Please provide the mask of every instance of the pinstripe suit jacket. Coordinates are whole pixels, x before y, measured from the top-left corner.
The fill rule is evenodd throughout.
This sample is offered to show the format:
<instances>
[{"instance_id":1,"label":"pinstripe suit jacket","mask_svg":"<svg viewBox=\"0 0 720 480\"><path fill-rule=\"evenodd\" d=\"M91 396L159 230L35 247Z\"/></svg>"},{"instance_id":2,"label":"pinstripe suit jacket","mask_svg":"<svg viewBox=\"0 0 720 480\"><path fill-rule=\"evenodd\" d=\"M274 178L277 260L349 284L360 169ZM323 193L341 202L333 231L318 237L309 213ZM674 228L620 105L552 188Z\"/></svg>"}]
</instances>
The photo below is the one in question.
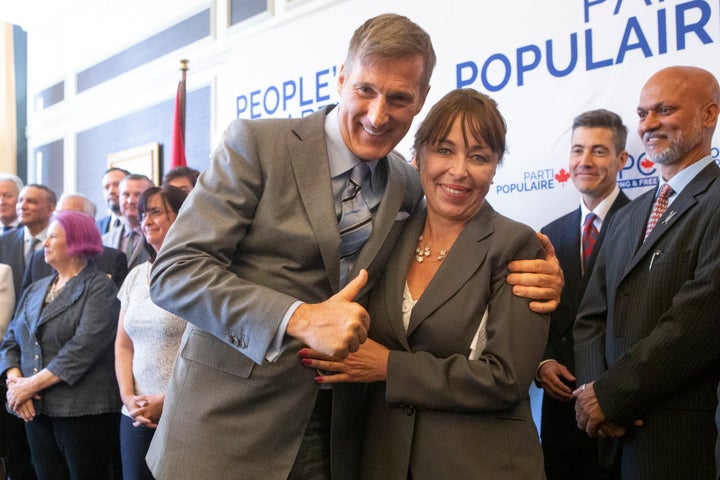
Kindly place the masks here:
<instances>
[{"instance_id":1,"label":"pinstripe suit jacket","mask_svg":"<svg viewBox=\"0 0 720 480\"><path fill-rule=\"evenodd\" d=\"M639 418L645 422L643 426L629 431L620 441L623 478L654 479L714 479L714 463L716 390L720 379L720 185L720 168L712 162L692 180L670 206L646 241L641 241L654 199L654 191L644 194L617 213L611 221L575 323L575 344L578 384L595 380L595 390L599 404L608 420L627 425Z\"/></svg>"}]
</instances>

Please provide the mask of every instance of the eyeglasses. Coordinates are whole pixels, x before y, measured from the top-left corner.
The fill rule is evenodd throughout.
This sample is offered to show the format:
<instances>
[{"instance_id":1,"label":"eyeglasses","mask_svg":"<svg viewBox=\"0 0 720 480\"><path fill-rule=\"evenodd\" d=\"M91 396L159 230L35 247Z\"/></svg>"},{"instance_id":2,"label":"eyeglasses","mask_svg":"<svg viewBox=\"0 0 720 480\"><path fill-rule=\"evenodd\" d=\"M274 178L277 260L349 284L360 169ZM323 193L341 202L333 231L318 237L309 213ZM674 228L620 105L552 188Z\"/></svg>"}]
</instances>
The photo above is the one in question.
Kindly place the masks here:
<instances>
[{"instance_id":1,"label":"eyeglasses","mask_svg":"<svg viewBox=\"0 0 720 480\"><path fill-rule=\"evenodd\" d=\"M166 210L164 210L156 208L153 208L141 213L140 216L140 221L142 222L146 218L156 218L167 214Z\"/></svg>"}]
</instances>

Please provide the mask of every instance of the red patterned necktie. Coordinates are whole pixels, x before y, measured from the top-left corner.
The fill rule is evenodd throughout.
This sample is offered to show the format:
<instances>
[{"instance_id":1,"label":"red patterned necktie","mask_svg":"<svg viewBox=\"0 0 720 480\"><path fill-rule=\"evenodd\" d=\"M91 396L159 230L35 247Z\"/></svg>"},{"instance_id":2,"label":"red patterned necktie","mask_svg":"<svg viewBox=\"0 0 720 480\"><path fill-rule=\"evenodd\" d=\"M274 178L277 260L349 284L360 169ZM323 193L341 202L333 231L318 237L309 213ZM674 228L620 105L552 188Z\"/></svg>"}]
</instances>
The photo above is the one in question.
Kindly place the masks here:
<instances>
[{"instance_id":1,"label":"red patterned necktie","mask_svg":"<svg viewBox=\"0 0 720 480\"><path fill-rule=\"evenodd\" d=\"M657 199L655 201L646 229L644 240L647 238L656 225L658 221L666 211L668 206L668 199L674 192L668 183L661 185Z\"/></svg>"},{"instance_id":2,"label":"red patterned necktie","mask_svg":"<svg viewBox=\"0 0 720 480\"><path fill-rule=\"evenodd\" d=\"M589 212L585 219L582 230L582 248L583 268L583 272L588 271L589 260L592 254L598 234L598 231L594 224L594 220L597 217L593 212Z\"/></svg>"}]
</instances>

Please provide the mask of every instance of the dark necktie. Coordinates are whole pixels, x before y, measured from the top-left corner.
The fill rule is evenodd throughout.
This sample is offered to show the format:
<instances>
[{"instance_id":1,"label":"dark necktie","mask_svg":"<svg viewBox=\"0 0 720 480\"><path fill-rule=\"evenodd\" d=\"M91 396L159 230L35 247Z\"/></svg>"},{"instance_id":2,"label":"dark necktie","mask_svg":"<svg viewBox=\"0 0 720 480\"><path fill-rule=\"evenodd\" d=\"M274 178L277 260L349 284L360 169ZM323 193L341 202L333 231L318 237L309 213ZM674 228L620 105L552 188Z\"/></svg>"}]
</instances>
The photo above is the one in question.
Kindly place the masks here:
<instances>
[{"instance_id":1,"label":"dark necktie","mask_svg":"<svg viewBox=\"0 0 720 480\"><path fill-rule=\"evenodd\" d=\"M362 162L351 170L349 181L342 194L342 211L339 224L341 242L340 249L341 261L356 255L370 236L372 229L372 218L371 211L362 192L363 187L369 187L369 166Z\"/></svg>"},{"instance_id":2,"label":"dark necktie","mask_svg":"<svg viewBox=\"0 0 720 480\"><path fill-rule=\"evenodd\" d=\"M27 240L28 245L25 254L25 263L26 269L31 263L32 257L35 252L37 246L40 242L39 238L32 237Z\"/></svg>"},{"instance_id":3,"label":"dark necktie","mask_svg":"<svg viewBox=\"0 0 720 480\"><path fill-rule=\"evenodd\" d=\"M668 199L674 192L671 186L666 183L661 186L657 197L653 206L652 212L648 221L644 238L644 241L649 236L659 220L668 208Z\"/></svg>"},{"instance_id":4,"label":"dark necktie","mask_svg":"<svg viewBox=\"0 0 720 480\"><path fill-rule=\"evenodd\" d=\"M597 239L598 231L594 223L597 216L593 212L589 212L585 219L582 230L582 248L583 268L583 272L588 272L589 262Z\"/></svg>"}]
</instances>

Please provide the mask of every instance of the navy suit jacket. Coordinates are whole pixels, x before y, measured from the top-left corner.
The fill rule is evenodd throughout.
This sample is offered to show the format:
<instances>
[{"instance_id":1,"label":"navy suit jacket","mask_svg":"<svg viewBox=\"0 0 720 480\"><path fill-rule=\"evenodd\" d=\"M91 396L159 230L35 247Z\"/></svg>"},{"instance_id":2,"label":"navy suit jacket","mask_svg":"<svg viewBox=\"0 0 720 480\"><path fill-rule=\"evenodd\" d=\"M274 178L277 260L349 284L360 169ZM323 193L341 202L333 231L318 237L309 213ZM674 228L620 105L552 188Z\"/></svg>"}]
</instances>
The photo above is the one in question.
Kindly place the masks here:
<instances>
[{"instance_id":1,"label":"navy suit jacket","mask_svg":"<svg viewBox=\"0 0 720 480\"><path fill-rule=\"evenodd\" d=\"M24 228L20 228L6 233L0 236L0 262L9 265L12 270L16 301L18 300L22 291L22 281L25 269L24 250Z\"/></svg>"},{"instance_id":2,"label":"navy suit jacket","mask_svg":"<svg viewBox=\"0 0 720 480\"><path fill-rule=\"evenodd\" d=\"M544 359L554 359L567 366L572 373L575 369L572 329L579 305L586 288L589 275L593 270L597 255L604 240L606 232L606 228L601 228L588 264L588 271L583 276L581 264L580 249L581 237L580 233L581 215L581 208L577 209L555 220L540 230L550 238L561 266L565 280L565 285L562 292L561 301L556 311L551 314L551 322L549 338ZM603 222L606 227L613 215L622 207L630 202L629 198L621 191L610 208Z\"/></svg>"},{"instance_id":3,"label":"navy suit jacket","mask_svg":"<svg viewBox=\"0 0 720 480\"><path fill-rule=\"evenodd\" d=\"M101 235L108 232L109 230L110 224L112 217L109 215L96 220L96 223L101 234Z\"/></svg>"},{"instance_id":4,"label":"navy suit jacket","mask_svg":"<svg viewBox=\"0 0 720 480\"><path fill-rule=\"evenodd\" d=\"M595 381L594 388L599 405L608 420L628 426L630 432L623 437L621 458L623 478L672 478L715 479L714 451L716 435L714 416L717 400L716 393L720 375L720 248L720 167L713 162L701 171L682 191L660 219L647 240L643 242L644 231L654 200L655 191L648 192L626 206L611 219L575 323L575 348L578 384ZM645 422L641 428L630 427L635 418Z\"/></svg>"},{"instance_id":5,"label":"navy suit jacket","mask_svg":"<svg viewBox=\"0 0 720 480\"><path fill-rule=\"evenodd\" d=\"M122 252L114 248L104 246L102 254L92 257L92 260L100 271L105 273L114 281L118 288L121 286L128 272L128 268L126 255ZM55 270L45 262L44 255L44 250L39 250L33 256L30 268L26 269L23 277L22 288L24 289L32 283L42 278L55 274Z\"/></svg>"}]
</instances>

